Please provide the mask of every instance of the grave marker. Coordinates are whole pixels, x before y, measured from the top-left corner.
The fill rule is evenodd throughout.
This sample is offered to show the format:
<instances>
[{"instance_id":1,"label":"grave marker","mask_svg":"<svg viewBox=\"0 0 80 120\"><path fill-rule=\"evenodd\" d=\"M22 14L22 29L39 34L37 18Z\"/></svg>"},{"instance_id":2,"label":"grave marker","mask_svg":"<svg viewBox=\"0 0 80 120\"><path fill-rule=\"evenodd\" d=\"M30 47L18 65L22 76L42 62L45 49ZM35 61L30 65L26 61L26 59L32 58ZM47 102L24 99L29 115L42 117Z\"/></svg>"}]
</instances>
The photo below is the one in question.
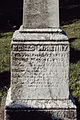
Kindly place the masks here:
<instances>
[{"instance_id":1,"label":"grave marker","mask_svg":"<svg viewBox=\"0 0 80 120\"><path fill-rule=\"evenodd\" d=\"M11 85L6 102L5 116L5 120L19 120L24 118L24 120L28 119L29 120L49 120L47 119L54 120L76 120L76 107L70 99L69 86L69 51L70 51L68 38L66 34L59 28L59 0L24 0L23 15L23 24L18 31L15 32L12 39L11 46Z\"/></svg>"}]
</instances>

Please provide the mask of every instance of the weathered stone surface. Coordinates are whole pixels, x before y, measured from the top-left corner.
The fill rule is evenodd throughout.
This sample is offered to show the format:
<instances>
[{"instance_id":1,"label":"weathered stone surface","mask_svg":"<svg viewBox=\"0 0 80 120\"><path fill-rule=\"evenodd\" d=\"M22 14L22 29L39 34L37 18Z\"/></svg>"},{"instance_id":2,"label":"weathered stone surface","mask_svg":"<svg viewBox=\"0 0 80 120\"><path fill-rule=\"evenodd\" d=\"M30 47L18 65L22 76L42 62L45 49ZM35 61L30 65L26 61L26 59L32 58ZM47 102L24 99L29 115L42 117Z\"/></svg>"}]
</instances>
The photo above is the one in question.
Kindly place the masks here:
<instances>
[{"instance_id":1,"label":"weathered stone surface","mask_svg":"<svg viewBox=\"0 0 80 120\"><path fill-rule=\"evenodd\" d=\"M46 34L47 33L42 34L34 33L19 33L19 31L18 31L16 36L16 33L14 34L13 39L11 46L12 46L11 59L11 65L12 77L11 75L12 81L12 87L11 85L12 93L12 100L23 99L69 99L69 45L67 37L65 34L58 32L59 33L54 32ZM54 34L58 34L57 37L59 38L53 40L54 36L57 36ZM39 34L39 40L36 41L34 40ZM63 39L62 41L62 35L65 40ZM20 38L23 40L21 42L20 39ZM17 35L19 34L20 37ZM47 38L47 43L46 41ZM30 39L31 37L31 41ZM51 42L50 40L51 38ZM24 41L25 39L25 43Z\"/></svg>"},{"instance_id":2,"label":"weathered stone surface","mask_svg":"<svg viewBox=\"0 0 80 120\"><path fill-rule=\"evenodd\" d=\"M69 47L69 43L68 38L64 32L60 29L59 28L59 0L24 0L23 17L23 24L20 30L16 31L13 36L11 44L11 89L9 90L6 102L4 120L27 120L25 119L32 120L75 120L77 119L76 112L76 107L69 98Z\"/></svg>"},{"instance_id":3,"label":"weathered stone surface","mask_svg":"<svg viewBox=\"0 0 80 120\"><path fill-rule=\"evenodd\" d=\"M77 111L72 109L72 110L67 109L69 110L61 109L56 110L58 109L52 110L44 110L46 109L42 110L36 110L32 109L34 110L22 109L23 110L19 109L16 110L14 109L9 110L11 109L8 110L8 109L4 112L6 112L6 120L23 120L21 119L26 120L26 119L30 120L34 120L32 119L39 120L77 120L76 112Z\"/></svg>"},{"instance_id":4,"label":"weathered stone surface","mask_svg":"<svg viewBox=\"0 0 80 120\"><path fill-rule=\"evenodd\" d=\"M26 28L32 28L30 29L35 28L54 28L52 27L57 28L59 27L59 0L24 0L23 15L23 27Z\"/></svg>"},{"instance_id":5,"label":"weathered stone surface","mask_svg":"<svg viewBox=\"0 0 80 120\"><path fill-rule=\"evenodd\" d=\"M6 108L8 108L13 109L11 108L15 109L14 108L16 109L18 107L19 108L23 108L21 107L25 108L29 108L40 109L59 109L57 108L62 109L68 109L68 108L72 109L76 109L76 106L74 105L75 101L74 98L72 103L72 100L33 100L35 99L31 100L26 100L28 99L24 100L26 99L20 100L22 99L16 100L12 100L11 97L11 87L8 92L8 93L6 101Z\"/></svg>"},{"instance_id":6,"label":"weathered stone surface","mask_svg":"<svg viewBox=\"0 0 80 120\"><path fill-rule=\"evenodd\" d=\"M77 119L76 112L76 106L70 101L72 100L22 100L12 101L11 98L11 90L9 90L6 103L5 115L5 119L3 120L19 120L17 119L22 120L22 119L24 120L28 119L29 120L35 119L36 120L75 120Z\"/></svg>"}]
</instances>

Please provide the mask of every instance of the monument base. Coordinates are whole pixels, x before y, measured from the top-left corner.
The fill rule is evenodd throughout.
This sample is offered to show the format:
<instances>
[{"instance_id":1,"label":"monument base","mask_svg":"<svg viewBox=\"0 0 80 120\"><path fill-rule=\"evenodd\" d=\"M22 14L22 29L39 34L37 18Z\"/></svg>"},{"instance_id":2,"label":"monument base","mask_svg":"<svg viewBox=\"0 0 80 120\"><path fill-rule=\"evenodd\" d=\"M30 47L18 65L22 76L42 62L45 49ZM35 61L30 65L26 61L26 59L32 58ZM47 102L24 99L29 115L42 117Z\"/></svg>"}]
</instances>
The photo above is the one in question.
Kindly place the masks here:
<instances>
[{"instance_id":1,"label":"monument base","mask_svg":"<svg viewBox=\"0 0 80 120\"><path fill-rule=\"evenodd\" d=\"M59 99L57 100L64 99L62 100L69 99L69 43L67 35L60 29L26 29L20 28L19 30L14 33L11 44L11 94L12 100L17 100L21 99L21 100L25 99L49 100L55 99L55 100Z\"/></svg>"},{"instance_id":2,"label":"monument base","mask_svg":"<svg viewBox=\"0 0 80 120\"><path fill-rule=\"evenodd\" d=\"M20 28L19 30L14 33L11 44L11 90L9 90L6 102L4 120L75 120L77 119L76 112L76 107L70 99L69 101L69 43L67 35L61 30L59 29L24 29Z\"/></svg>"},{"instance_id":3,"label":"monument base","mask_svg":"<svg viewBox=\"0 0 80 120\"><path fill-rule=\"evenodd\" d=\"M5 113L4 120L77 120L76 107L71 100L24 100L12 101L11 98L11 90L9 90L6 102L5 111Z\"/></svg>"}]
</instances>

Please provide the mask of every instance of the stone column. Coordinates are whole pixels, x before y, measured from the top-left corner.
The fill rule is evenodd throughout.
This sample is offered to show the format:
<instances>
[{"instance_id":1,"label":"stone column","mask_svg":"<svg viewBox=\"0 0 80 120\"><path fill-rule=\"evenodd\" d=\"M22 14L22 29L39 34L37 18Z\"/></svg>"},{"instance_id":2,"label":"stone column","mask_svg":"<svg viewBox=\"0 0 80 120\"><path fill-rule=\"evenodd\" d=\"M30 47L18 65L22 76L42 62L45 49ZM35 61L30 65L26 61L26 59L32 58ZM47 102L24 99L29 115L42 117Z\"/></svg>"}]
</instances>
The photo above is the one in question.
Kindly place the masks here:
<instances>
[{"instance_id":1,"label":"stone column","mask_svg":"<svg viewBox=\"0 0 80 120\"><path fill-rule=\"evenodd\" d=\"M25 119L32 120L75 120L77 119L76 114L76 107L72 101L73 100L74 101L72 97L70 97L69 88L69 51L70 51L69 47L69 43L67 35L59 28L59 0L24 0L23 15L23 25L14 33L11 44L11 86L9 90L6 102L5 115L5 120L23 120L21 119L27 120Z\"/></svg>"},{"instance_id":2,"label":"stone column","mask_svg":"<svg viewBox=\"0 0 80 120\"><path fill-rule=\"evenodd\" d=\"M46 28L59 28L59 0L24 0L23 15L23 27L26 28L31 28L29 29L36 28L43 28L41 29Z\"/></svg>"}]
</instances>

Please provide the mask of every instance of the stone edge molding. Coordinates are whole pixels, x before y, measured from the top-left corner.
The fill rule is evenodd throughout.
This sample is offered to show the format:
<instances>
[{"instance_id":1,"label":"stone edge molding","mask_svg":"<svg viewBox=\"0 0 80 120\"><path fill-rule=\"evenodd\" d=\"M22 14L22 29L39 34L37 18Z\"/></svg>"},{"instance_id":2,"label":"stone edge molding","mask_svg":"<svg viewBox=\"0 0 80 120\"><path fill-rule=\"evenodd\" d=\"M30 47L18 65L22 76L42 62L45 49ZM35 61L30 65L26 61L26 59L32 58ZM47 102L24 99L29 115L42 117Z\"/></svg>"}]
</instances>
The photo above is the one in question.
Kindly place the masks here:
<instances>
[{"instance_id":1,"label":"stone edge molding","mask_svg":"<svg viewBox=\"0 0 80 120\"><path fill-rule=\"evenodd\" d=\"M43 41L41 40L45 41L46 39L46 43L48 41L49 43L49 39L51 41L68 41L69 40L66 34L63 30L59 29L23 29L23 28L22 26L19 30L15 31L15 34L14 32L12 40L16 42L16 41L20 41L18 42L23 41L21 42L26 41L34 41L35 39L35 43L37 41Z\"/></svg>"},{"instance_id":2,"label":"stone edge molding","mask_svg":"<svg viewBox=\"0 0 80 120\"><path fill-rule=\"evenodd\" d=\"M25 100L20 99L16 100L12 100L11 97L11 87L8 92L7 98L6 101L5 109L4 114L4 120L9 120L8 117L9 117L9 113L13 114L14 113L16 114L18 112L23 113L21 112L26 113L27 113L31 111L32 112L40 111L44 112L42 111L49 113L47 112L51 112L51 116L53 116L53 112L57 118L59 113L60 115L60 119L62 118L64 120L77 120L76 105L74 103L76 102L73 100L69 99L57 100L29 100L23 99ZM63 42L64 44L64 42L68 44L69 44L68 38L64 31L63 31L60 29L34 29L36 30L31 29L27 29L23 31L24 30L20 29L16 31L15 32L13 35L12 42L11 44L15 43L26 42L34 41L38 43L38 42L42 42L46 41L46 45L49 41L51 42L56 41L54 42L58 41L58 43ZM67 118L69 117L64 118L64 114L69 114L67 115L71 118ZM71 112L74 115L72 116L71 117ZM72 101L73 101L75 102L73 103ZM52 119L54 120L54 118ZM53 32L50 32L51 31Z\"/></svg>"},{"instance_id":3,"label":"stone edge molding","mask_svg":"<svg viewBox=\"0 0 80 120\"><path fill-rule=\"evenodd\" d=\"M8 95L6 101L6 106L4 114L4 120L9 120L9 117L13 118L14 117L13 114L15 114L15 115L19 113L20 114L30 114L31 111L31 114L37 114L39 111L41 117L42 112L43 114L45 113L50 115L53 120L58 120L60 117L60 120L77 120L76 106L75 105L71 100L20 100L16 101L18 100L15 101L11 100L11 87L8 92ZM10 113L10 117L9 115Z\"/></svg>"},{"instance_id":4,"label":"stone edge molding","mask_svg":"<svg viewBox=\"0 0 80 120\"><path fill-rule=\"evenodd\" d=\"M27 108L42 109L59 109L57 108L62 109L76 109L75 103L74 103L70 100L11 100L11 87L8 92L8 93L6 101L6 108L13 108L11 109L20 108Z\"/></svg>"}]
</instances>

